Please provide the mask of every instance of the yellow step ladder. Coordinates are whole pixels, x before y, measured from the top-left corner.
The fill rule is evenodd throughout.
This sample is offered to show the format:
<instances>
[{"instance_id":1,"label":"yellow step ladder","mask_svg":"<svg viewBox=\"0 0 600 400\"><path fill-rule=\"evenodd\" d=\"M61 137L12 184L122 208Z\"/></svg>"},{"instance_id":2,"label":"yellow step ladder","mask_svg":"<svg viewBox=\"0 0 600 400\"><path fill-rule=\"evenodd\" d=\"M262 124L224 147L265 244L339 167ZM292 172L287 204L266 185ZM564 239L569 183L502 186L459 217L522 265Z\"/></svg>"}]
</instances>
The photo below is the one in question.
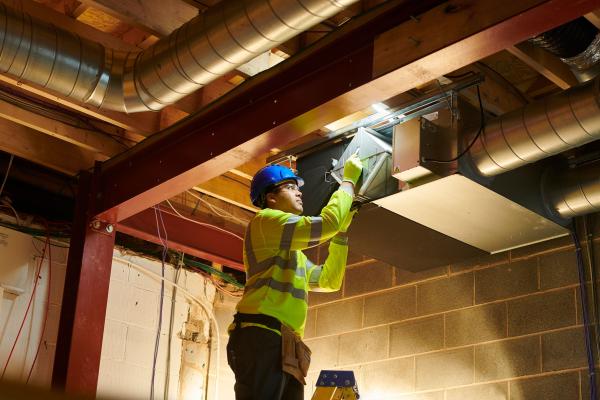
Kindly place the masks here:
<instances>
[{"instance_id":1,"label":"yellow step ladder","mask_svg":"<svg viewBox=\"0 0 600 400\"><path fill-rule=\"evenodd\" d=\"M342 371L322 370L319 375L316 385L316 389L311 400L358 400L360 397L353 371Z\"/></svg>"}]
</instances>

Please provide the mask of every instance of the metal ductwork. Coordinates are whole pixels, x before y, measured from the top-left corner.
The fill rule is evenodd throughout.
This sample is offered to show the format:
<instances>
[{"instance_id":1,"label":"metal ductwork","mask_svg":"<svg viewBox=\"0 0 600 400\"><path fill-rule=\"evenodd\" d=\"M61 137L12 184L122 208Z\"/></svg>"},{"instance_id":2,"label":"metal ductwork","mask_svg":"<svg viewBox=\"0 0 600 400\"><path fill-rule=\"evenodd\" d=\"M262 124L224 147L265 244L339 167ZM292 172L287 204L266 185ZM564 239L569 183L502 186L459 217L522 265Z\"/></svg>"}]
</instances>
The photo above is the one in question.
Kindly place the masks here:
<instances>
[{"instance_id":1,"label":"metal ductwork","mask_svg":"<svg viewBox=\"0 0 600 400\"><path fill-rule=\"evenodd\" d=\"M547 204L551 211L561 217L566 219L600 211L600 162L596 162L585 165L554 174L549 174L544 178L543 189Z\"/></svg>"},{"instance_id":2,"label":"metal ductwork","mask_svg":"<svg viewBox=\"0 0 600 400\"><path fill-rule=\"evenodd\" d=\"M51 25L35 20L30 16L0 4L0 72L24 81L33 83L76 100L105 109L127 112L155 111L175 102L229 71L337 13L357 0L225 0L191 20L146 50L135 53L117 52Z\"/></svg>"},{"instance_id":3,"label":"metal ductwork","mask_svg":"<svg viewBox=\"0 0 600 400\"><path fill-rule=\"evenodd\" d=\"M543 33L528 41L532 44L545 49L559 58L569 66L580 82L584 82L597 76L600 72L600 33L597 28L584 17L580 17L570 22Z\"/></svg>"},{"instance_id":4,"label":"metal ductwork","mask_svg":"<svg viewBox=\"0 0 600 400\"><path fill-rule=\"evenodd\" d=\"M469 153L479 173L485 176L493 176L568 150L600 138L600 78L576 87L496 118L487 123L484 131L474 144Z\"/></svg>"}]
</instances>

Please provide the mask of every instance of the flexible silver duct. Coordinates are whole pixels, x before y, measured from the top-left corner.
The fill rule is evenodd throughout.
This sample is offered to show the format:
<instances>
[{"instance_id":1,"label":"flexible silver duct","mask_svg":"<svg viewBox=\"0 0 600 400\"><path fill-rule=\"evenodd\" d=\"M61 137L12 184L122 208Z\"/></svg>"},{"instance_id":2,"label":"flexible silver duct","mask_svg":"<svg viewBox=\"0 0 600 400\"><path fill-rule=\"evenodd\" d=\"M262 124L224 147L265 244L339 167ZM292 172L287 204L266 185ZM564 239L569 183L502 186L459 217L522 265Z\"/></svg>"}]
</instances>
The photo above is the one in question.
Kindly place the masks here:
<instances>
[{"instance_id":1,"label":"flexible silver duct","mask_svg":"<svg viewBox=\"0 0 600 400\"><path fill-rule=\"evenodd\" d=\"M542 101L530 104L523 108L503 115L488 122L484 132L472 147L469 153L478 171L485 176L493 176L519 167L584 144L600 138L600 77L592 81L547 98Z\"/></svg>"},{"instance_id":2,"label":"flexible silver duct","mask_svg":"<svg viewBox=\"0 0 600 400\"><path fill-rule=\"evenodd\" d=\"M578 216L600 211L600 162L590 164L571 169L561 173L546 176L543 183L543 191L548 204L554 212L564 218L572 218Z\"/></svg>"},{"instance_id":3,"label":"flexible silver duct","mask_svg":"<svg viewBox=\"0 0 600 400\"><path fill-rule=\"evenodd\" d=\"M357 0L224 0L193 19L151 47L139 53L119 53L60 29L0 4L0 73L8 74L18 79L36 84L69 97L101 108L126 112L157 110L175 102L229 71L337 13Z\"/></svg>"}]
</instances>

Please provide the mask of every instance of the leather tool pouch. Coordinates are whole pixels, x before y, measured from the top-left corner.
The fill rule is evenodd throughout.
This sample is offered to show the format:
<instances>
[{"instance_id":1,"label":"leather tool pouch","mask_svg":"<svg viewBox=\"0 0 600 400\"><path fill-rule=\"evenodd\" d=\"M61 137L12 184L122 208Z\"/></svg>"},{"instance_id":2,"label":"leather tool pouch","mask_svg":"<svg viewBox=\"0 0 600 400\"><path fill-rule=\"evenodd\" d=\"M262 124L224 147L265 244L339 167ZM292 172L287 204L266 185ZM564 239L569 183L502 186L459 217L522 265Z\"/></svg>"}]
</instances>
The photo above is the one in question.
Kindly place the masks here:
<instances>
[{"instance_id":1,"label":"leather tool pouch","mask_svg":"<svg viewBox=\"0 0 600 400\"><path fill-rule=\"evenodd\" d=\"M306 377L310 363L311 357L311 350L302 341L298 335L296 335L294 331L282 324L281 328L282 342L282 370L295 377L298 381L304 385L306 385L305 377Z\"/></svg>"}]
</instances>

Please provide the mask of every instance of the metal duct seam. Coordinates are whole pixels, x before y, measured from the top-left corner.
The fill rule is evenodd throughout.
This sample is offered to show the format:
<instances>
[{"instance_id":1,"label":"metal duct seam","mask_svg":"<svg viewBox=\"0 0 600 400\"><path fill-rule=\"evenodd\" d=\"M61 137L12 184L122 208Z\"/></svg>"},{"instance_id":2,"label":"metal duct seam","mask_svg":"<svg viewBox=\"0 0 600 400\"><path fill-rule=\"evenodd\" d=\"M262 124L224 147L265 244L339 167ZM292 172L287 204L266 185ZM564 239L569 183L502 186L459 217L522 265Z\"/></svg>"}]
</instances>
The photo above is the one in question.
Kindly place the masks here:
<instances>
[{"instance_id":1,"label":"metal duct seam","mask_svg":"<svg viewBox=\"0 0 600 400\"><path fill-rule=\"evenodd\" d=\"M572 218L594 212L600 211L600 161L590 164L570 169L564 172L558 173L549 173L545 176L542 184L544 196L552 212L563 218Z\"/></svg>"},{"instance_id":2,"label":"metal duct seam","mask_svg":"<svg viewBox=\"0 0 600 400\"><path fill-rule=\"evenodd\" d=\"M487 176L493 176L519 167L584 144L600 138L600 77L583 85L575 87L556 95L493 119L486 124L486 128L468 153L472 159L480 174Z\"/></svg>"},{"instance_id":3,"label":"metal duct seam","mask_svg":"<svg viewBox=\"0 0 600 400\"><path fill-rule=\"evenodd\" d=\"M220 76L301 32L334 15L357 0L225 0L191 20L149 48L139 53L119 53L38 20L0 4L0 32L4 32L0 39L0 70L18 79L36 84L74 99L100 108L126 112L157 111L177 101Z\"/></svg>"}]
</instances>

